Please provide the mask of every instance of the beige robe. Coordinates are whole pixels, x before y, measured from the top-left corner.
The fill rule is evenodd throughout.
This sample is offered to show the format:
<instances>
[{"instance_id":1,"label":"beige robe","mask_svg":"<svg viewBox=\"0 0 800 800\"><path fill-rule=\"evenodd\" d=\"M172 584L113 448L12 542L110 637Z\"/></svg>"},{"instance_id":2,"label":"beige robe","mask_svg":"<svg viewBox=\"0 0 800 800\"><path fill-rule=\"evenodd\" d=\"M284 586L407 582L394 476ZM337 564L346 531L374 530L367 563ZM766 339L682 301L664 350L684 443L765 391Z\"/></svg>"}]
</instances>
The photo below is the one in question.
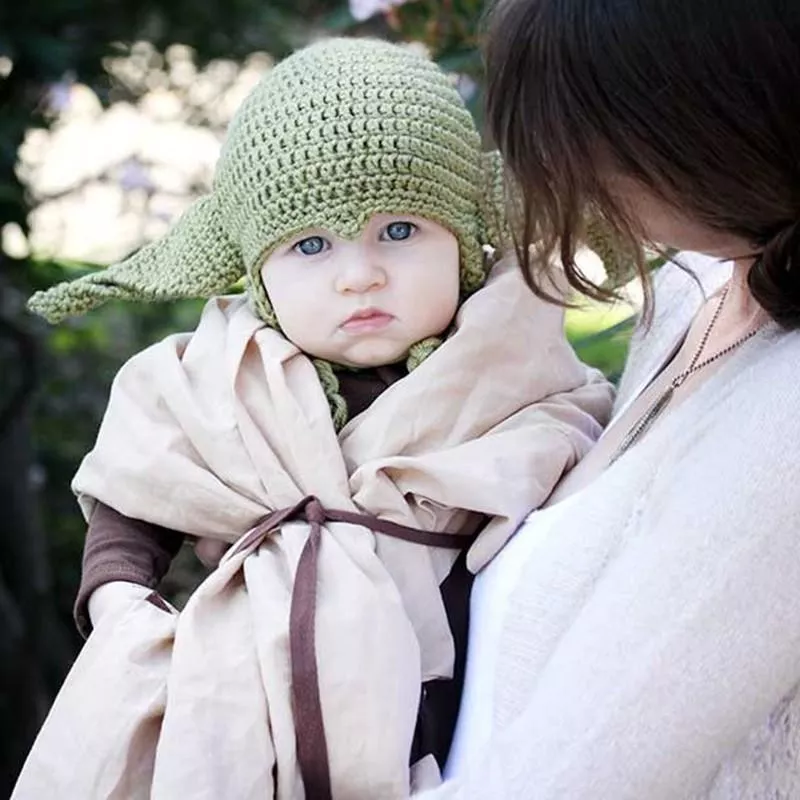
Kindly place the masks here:
<instances>
[{"instance_id":1,"label":"beige robe","mask_svg":"<svg viewBox=\"0 0 800 800\"><path fill-rule=\"evenodd\" d=\"M267 513L314 494L326 508L370 513L396 523L433 531L458 531L476 514L492 518L469 553L469 566L476 570L495 554L527 512L546 498L559 478L590 447L610 409L611 389L577 360L562 335L562 311L533 297L512 265L500 264L485 287L461 306L453 335L415 371L393 385L337 435L313 365L294 345L258 320L241 297L210 300L195 333L172 336L134 357L118 374L95 448L82 463L73 485L87 516L97 499L124 514L173 529L234 542ZM15 791L15 798L208 798L301 800L305 794L298 768L289 682L288 620L294 571L308 532L308 524L294 521L254 547L240 548L204 581L179 615L140 602L95 629L67 680L34 747ZM452 675L453 645L438 586L451 567L456 552L401 542L352 524L329 523L324 526L319 562L315 647L334 798L401 798L411 790L408 758L422 681Z\"/></svg>"}]
</instances>

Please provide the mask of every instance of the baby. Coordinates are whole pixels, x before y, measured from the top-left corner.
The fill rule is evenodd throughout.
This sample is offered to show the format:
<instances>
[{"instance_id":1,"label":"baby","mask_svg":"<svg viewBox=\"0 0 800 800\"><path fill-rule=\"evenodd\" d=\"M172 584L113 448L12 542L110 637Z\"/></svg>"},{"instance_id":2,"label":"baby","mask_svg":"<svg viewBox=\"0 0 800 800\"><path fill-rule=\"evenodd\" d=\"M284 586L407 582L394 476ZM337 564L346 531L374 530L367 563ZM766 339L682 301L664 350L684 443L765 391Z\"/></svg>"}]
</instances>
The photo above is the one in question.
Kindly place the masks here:
<instances>
[{"instance_id":1,"label":"baby","mask_svg":"<svg viewBox=\"0 0 800 800\"><path fill-rule=\"evenodd\" d=\"M170 337L133 357L117 375L95 448L83 461L73 485L89 524L76 619L89 638L30 755L13 797L148 798L398 798L436 783L451 740L460 693L471 574L494 555L528 511L545 500L560 476L590 448L611 408L611 388L579 362L563 337L562 311L529 293L515 265L500 261L490 270L486 249L507 245L502 205L502 172L495 154L481 154L479 134L458 93L435 64L403 47L370 40L328 40L300 51L271 70L245 101L230 126L210 194L194 204L166 237L111 268L34 296L30 307L55 322L111 299L158 301L190 296L210 298L195 332ZM232 546L179 614L154 591L185 534ZM245 294L223 296L244 275Z\"/></svg>"}]
</instances>

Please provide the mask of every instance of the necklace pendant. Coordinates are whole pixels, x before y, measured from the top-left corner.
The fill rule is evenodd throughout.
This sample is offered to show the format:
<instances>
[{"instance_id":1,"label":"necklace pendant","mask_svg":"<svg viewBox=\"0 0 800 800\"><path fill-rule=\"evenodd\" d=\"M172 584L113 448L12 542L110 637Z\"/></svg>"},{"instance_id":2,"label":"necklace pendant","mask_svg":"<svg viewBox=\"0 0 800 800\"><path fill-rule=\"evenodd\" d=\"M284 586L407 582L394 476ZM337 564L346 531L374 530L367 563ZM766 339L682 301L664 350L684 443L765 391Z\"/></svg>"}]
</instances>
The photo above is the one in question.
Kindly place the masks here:
<instances>
[{"instance_id":1,"label":"necklace pendant","mask_svg":"<svg viewBox=\"0 0 800 800\"><path fill-rule=\"evenodd\" d=\"M670 385L648 408L643 415L630 430L612 456L609 463L613 463L646 433L668 406L673 396L675 389L674 385Z\"/></svg>"},{"instance_id":2,"label":"necklace pendant","mask_svg":"<svg viewBox=\"0 0 800 800\"><path fill-rule=\"evenodd\" d=\"M609 464L613 463L646 433L669 404L675 391L692 375L724 357L757 334L762 328L764 323L751 330L727 346L701 361L701 357L719 317L730 287L726 286L722 293L717 307L687 368L674 377L670 385L650 406L644 414L632 427L610 459Z\"/></svg>"}]
</instances>

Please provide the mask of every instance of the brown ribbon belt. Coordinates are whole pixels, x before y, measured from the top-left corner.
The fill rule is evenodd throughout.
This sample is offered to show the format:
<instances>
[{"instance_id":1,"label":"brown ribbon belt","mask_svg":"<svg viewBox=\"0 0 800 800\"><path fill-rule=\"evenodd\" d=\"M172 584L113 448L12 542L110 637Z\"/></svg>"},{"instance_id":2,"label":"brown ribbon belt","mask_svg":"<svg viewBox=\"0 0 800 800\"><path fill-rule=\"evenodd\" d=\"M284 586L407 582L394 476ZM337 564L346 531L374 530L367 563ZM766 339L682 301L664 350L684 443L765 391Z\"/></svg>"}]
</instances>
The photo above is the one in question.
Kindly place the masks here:
<instances>
[{"instance_id":1,"label":"brown ribbon belt","mask_svg":"<svg viewBox=\"0 0 800 800\"><path fill-rule=\"evenodd\" d=\"M315 645L315 627L318 561L322 525L326 522L341 522L362 526L387 536L420 545L460 550L474 541L475 536L430 532L393 523L372 515L326 509L315 496L307 496L294 506L272 512L264 518L237 543L236 551L245 549L273 532L287 521L306 521L310 526L310 532L299 559L293 590L290 611L290 638L292 697L296 731L298 760L307 800L332 800L327 746L322 716Z\"/></svg>"}]
</instances>

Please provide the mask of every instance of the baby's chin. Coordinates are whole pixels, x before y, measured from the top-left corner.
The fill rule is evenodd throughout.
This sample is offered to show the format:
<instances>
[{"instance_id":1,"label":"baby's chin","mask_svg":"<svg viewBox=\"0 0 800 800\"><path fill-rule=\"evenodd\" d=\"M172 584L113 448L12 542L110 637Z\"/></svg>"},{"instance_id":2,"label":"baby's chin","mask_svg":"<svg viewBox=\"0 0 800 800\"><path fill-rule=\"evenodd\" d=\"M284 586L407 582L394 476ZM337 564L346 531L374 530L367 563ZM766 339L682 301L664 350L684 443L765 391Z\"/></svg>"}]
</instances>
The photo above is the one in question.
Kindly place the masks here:
<instances>
[{"instance_id":1,"label":"baby's chin","mask_svg":"<svg viewBox=\"0 0 800 800\"><path fill-rule=\"evenodd\" d=\"M356 359L351 358L346 360L344 358L336 359L327 359L342 366L353 369L369 369L393 365L404 362L408 356L407 350L405 353L391 357L392 358L383 357Z\"/></svg>"},{"instance_id":2,"label":"baby's chin","mask_svg":"<svg viewBox=\"0 0 800 800\"><path fill-rule=\"evenodd\" d=\"M393 347L380 346L380 343L365 343L361 346L350 348L345 352L329 352L317 355L309 354L313 357L320 358L342 366L354 369L367 369L391 365L403 362L408 358L409 347L397 348L396 343L392 343Z\"/></svg>"}]
</instances>

